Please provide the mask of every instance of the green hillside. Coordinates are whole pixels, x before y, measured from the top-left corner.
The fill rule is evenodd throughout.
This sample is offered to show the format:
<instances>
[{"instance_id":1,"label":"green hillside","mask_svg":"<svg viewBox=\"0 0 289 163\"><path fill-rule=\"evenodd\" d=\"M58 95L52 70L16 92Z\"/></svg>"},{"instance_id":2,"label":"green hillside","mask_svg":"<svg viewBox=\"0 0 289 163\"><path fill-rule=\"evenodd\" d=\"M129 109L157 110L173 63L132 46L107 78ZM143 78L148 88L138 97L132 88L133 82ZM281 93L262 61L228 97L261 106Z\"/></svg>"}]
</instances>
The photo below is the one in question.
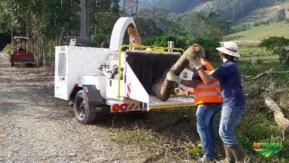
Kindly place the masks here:
<instances>
[{"instance_id":1,"label":"green hillside","mask_svg":"<svg viewBox=\"0 0 289 163\"><path fill-rule=\"evenodd\" d=\"M251 29L244 31L240 32L225 36L224 39L225 40L229 40L246 41L250 42L251 41L260 41L265 38L267 38L271 36L284 37L289 38L289 23L287 22L281 22L279 23L267 25L263 25L251 28Z\"/></svg>"},{"instance_id":2,"label":"green hillside","mask_svg":"<svg viewBox=\"0 0 289 163\"><path fill-rule=\"evenodd\" d=\"M250 12L244 17L238 20L236 23L239 24L245 23L246 24L269 24L265 22L272 22L285 19L287 17L288 19L289 15L289 1L284 1L286 2L281 2L273 4L270 6L263 7L252 11Z\"/></svg>"},{"instance_id":3,"label":"green hillside","mask_svg":"<svg viewBox=\"0 0 289 163\"><path fill-rule=\"evenodd\" d=\"M246 22L248 21L253 22L260 21L259 15L262 15L261 19L263 19L267 21L275 17L278 11L285 8L286 12L287 12L289 0L217 0L164 0L139 0L140 8L151 7L155 7L169 10L170 12L180 14L184 14L194 12L210 13L211 12L217 13L217 14L221 19L240 24L240 22Z\"/></svg>"},{"instance_id":4,"label":"green hillside","mask_svg":"<svg viewBox=\"0 0 289 163\"><path fill-rule=\"evenodd\" d=\"M140 6L141 7L153 6L155 7L169 10L170 12L177 13L183 13L189 11L196 6L197 6L211 0L139 0Z\"/></svg>"}]
</instances>

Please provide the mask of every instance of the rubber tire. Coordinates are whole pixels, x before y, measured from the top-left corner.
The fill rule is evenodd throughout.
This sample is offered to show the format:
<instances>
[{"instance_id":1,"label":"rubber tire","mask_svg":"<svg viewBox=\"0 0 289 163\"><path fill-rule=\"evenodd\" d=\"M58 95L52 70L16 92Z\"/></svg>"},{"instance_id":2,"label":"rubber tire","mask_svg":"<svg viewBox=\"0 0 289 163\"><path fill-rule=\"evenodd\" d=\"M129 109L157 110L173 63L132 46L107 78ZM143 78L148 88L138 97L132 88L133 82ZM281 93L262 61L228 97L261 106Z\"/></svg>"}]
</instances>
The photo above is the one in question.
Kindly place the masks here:
<instances>
[{"instance_id":1,"label":"rubber tire","mask_svg":"<svg viewBox=\"0 0 289 163\"><path fill-rule=\"evenodd\" d=\"M35 65L31 63L27 63L26 62L25 67L33 67Z\"/></svg>"},{"instance_id":2,"label":"rubber tire","mask_svg":"<svg viewBox=\"0 0 289 163\"><path fill-rule=\"evenodd\" d=\"M15 63L12 63L10 64L12 68L13 67L15 66Z\"/></svg>"},{"instance_id":3,"label":"rubber tire","mask_svg":"<svg viewBox=\"0 0 289 163\"><path fill-rule=\"evenodd\" d=\"M96 110L96 106L89 106L88 100L83 90L81 90L77 92L74 103L74 110L75 116L78 122L82 123L83 124L90 124L94 123L96 119L96 115L97 111Z\"/></svg>"}]
</instances>

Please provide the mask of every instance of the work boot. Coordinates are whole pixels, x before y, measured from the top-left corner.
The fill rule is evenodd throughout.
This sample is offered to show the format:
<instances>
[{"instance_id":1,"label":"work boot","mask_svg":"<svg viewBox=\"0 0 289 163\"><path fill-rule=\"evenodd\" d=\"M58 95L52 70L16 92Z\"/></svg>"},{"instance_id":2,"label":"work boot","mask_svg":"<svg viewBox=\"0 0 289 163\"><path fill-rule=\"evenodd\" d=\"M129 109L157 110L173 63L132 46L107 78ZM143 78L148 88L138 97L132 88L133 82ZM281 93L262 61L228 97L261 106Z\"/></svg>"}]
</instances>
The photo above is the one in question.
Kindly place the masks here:
<instances>
[{"instance_id":1,"label":"work boot","mask_svg":"<svg viewBox=\"0 0 289 163\"><path fill-rule=\"evenodd\" d=\"M198 163L213 163L216 161L213 159L211 159L207 157L205 155L196 162Z\"/></svg>"},{"instance_id":2,"label":"work boot","mask_svg":"<svg viewBox=\"0 0 289 163\"><path fill-rule=\"evenodd\" d=\"M237 145L233 145L235 146L230 147L230 149L234 157L236 163L244 163L245 152L244 151L243 147L239 144Z\"/></svg>"},{"instance_id":3,"label":"work boot","mask_svg":"<svg viewBox=\"0 0 289 163\"><path fill-rule=\"evenodd\" d=\"M234 163L234 158L233 154L231 150L227 145L223 144L224 149L225 153L226 156L224 160L218 161L221 163Z\"/></svg>"}]
</instances>

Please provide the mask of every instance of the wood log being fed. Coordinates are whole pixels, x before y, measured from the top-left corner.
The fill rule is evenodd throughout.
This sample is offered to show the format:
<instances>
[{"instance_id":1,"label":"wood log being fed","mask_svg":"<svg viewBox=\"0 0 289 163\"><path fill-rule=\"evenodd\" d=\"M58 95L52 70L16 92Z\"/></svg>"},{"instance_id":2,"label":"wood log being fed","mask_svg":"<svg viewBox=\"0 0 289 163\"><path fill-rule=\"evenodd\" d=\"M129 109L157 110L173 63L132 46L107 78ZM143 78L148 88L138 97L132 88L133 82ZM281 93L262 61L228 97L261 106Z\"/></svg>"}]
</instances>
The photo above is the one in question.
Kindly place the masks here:
<instances>
[{"instance_id":1,"label":"wood log being fed","mask_svg":"<svg viewBox=\"0 0 289 163\"><path fill-rule=\"evenodd\" d=\"M205 53L203 47L198 44L194 44L188 48L184 53L177 61L169 70L170 71L176 75L179 76L180 74L184 69L185 68L189 66L190 61L196 58L199 58L205 55ZM162 76L162 78L155 83L153 87L153 91L154 91L157 97L163 101L165 101L169 98L171 93L175 86L175 82L166 80L166 76L167 72Z\"/></svg>"}]
</instances>

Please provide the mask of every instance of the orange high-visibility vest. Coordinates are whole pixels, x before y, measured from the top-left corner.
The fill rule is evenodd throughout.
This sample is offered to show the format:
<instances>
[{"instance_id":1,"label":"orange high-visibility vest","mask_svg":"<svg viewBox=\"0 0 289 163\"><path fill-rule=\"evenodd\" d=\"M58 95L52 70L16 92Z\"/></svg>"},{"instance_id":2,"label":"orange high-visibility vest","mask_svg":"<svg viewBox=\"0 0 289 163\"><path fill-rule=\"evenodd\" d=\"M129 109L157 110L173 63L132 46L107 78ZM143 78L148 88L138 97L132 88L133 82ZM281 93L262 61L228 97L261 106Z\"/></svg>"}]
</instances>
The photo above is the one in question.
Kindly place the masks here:
<instances>
[{"instance_id":1,"label":"orange high-visibility vest","mask_svg":"<svg viewBox=\"0 0 289 163\"><path fill-rule=\"evenodd\" d=\"M192 93L194 94L194 102L197 106L199 104L210 103L222 103L222 99L221 94L220 85L218 81L208 84L206 84L202 81L200 81L196 88L192 89ZM202 63L206 68L207 70L205 71L213 71L214 69L213 65L206 60L205 59L201 59Z\"/></svg>"}]
</instances>

